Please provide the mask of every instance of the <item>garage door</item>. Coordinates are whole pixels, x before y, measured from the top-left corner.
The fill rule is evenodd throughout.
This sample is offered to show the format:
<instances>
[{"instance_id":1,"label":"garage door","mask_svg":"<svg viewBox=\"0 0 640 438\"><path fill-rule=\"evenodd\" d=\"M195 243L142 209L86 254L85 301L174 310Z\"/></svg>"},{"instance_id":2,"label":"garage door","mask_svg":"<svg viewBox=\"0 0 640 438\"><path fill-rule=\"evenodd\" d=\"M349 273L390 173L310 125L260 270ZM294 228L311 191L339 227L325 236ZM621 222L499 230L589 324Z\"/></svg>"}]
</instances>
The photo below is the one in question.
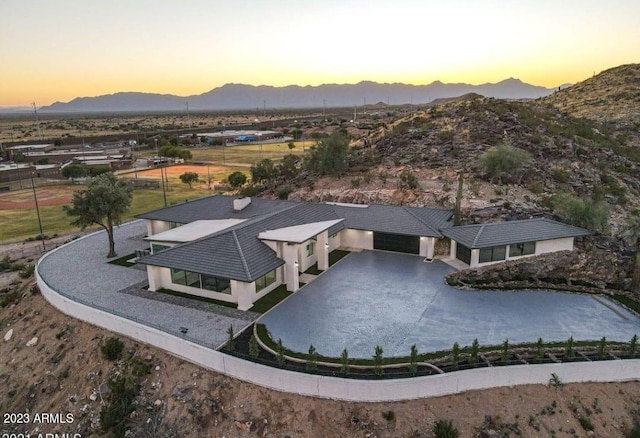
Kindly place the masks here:
<instances>
[{"instance_id":1,"label":"garage door","mask_svg":"<svg viewBox=\"0 0 640 438\"><path fill-rule=\"evenodd\" d=\"M373 245L374 249L391 251L414 254L419 254L420 246L419 237L377 232L374 232L373 241L374 239Z\"/></svg>"}]
</instances>

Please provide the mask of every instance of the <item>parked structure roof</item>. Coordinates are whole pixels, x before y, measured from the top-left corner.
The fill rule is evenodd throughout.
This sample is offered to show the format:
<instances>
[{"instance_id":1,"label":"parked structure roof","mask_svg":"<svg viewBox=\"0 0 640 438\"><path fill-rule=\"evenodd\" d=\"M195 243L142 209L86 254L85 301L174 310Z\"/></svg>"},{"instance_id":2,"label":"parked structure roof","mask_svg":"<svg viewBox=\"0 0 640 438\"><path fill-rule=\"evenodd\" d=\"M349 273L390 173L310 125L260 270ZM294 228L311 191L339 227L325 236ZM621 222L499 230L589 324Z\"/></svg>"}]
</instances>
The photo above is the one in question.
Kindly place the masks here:
<instances>
[{"instance_id":1,"label":"parked structure roof","mask_svg":"<svg viewBox=\"0 0 640 438\"><path fill-rule=\"evenodd\" d=\"M561 238L586 236L592 233L588 230L545 218L522 220L452 227L443 229L441 233L467 247L473 249L528 242L549 240Z\"/></svg>"}]
</instances>

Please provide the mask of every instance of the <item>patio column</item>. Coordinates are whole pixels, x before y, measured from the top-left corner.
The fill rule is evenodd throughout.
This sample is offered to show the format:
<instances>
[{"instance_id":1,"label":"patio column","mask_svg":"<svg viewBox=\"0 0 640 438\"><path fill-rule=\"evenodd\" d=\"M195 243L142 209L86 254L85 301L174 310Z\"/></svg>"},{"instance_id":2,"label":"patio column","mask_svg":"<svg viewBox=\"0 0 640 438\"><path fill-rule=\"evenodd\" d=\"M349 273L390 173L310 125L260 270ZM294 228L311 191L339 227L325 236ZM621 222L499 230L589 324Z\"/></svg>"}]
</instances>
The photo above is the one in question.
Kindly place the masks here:
<instances>
[{"instance_id":1,"label":"patio column","mask_svg":"<svg viewBox=\"0 0 640 438\"><path fill-rule=\"evenodd\" d=\"M296 292L299 288L299 278L297 249L298 245L293 243L285 243L283 246L283 260L285 261L284 270L284 274L287 290L291 292Z\"/></svg>"},{"instance_id":2,"label":"patio column","mask_svg":"<svg viewBox=\"0 0 640 438\"><path fill-rule=\"evenodd\" d=\"M317 259L318 269L324 271L329 268L329 241L328 232L329 231L325 230L317 236Z\"/></svg>"},{"instance_id":3,"label":"patio column","mask_svg":"<svg viewBox=\"0 0 640 438\"><path fill-rule=\"evenodd\" d=\"M435 238L431 237L421 236L420 239L420 250L419 255L425 257L429 259L433 259L434 253Z\"/></svg>"}]
</instances>

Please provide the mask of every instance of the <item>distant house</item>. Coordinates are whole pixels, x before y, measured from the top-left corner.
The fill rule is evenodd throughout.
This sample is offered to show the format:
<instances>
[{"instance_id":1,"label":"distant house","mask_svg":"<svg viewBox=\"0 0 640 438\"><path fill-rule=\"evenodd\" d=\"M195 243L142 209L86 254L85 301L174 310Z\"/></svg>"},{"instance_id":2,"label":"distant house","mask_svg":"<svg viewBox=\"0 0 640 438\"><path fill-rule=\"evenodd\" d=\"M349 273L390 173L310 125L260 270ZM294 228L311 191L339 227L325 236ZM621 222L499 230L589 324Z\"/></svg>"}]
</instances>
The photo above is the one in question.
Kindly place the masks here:
<instances>
[{"instance_id":1,"label":"distant house","mask_svg":"<svg viewBox=\"0 0 640 438\"><path fill-rule=\"evenodd\" d=\"M589 231L545 219L454 227L450 222L452 211L418 207L332 203L302 203L217 195L139 215L146 221L151 254L137 261L147 266L149 290L155 291L163 288L237 304L239 309L248 310L259 299L282 284L292 293L300 288L299 275L315 264L320 272L329 268L329 253L338 248L350 250L383 250L417 255L429 259L434 259L436 241L451 238L451 249L447 255L473 266L534 254L573 248L573 237L588 235Z\"/></svg>"}]
</instances>

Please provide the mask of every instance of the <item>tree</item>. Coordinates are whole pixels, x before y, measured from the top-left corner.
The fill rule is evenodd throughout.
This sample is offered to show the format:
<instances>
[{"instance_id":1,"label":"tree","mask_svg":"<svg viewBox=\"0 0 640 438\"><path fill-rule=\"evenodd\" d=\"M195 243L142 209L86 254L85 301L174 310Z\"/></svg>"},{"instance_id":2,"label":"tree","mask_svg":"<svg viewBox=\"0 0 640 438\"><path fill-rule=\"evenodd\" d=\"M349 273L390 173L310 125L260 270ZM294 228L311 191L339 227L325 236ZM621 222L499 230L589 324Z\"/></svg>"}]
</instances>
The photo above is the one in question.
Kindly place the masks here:
<instances>
[{"instance_id":1,"label":"tree","mask_svg":"<svg viewBox=\"0 0 640 438\"><path fill-rule=\"evenodd\" d=\"M113 227L120 224L123 216L128 210L132 200L132 189L125 180L118 179L113 173L106 173L98 176L88 183L87 189L74 192L71 206L63 206L64 211L70 216L77 218L71 224L79 226L83 229L91 225L96 224L104 228L107 233L109 246L108 258L116 257Z\"/></svg>"},{"instance_id":2,"label":"tree","mask_svg":"<svg viewBox=\"0 0 640 438\"><path fill-rule=\"evenodd\" d=\"M198 173L194 172L185 172L179 176L180 180L184 183L188 185L191 190L192 188L193 183L197 182L199 177Z\"/></svg>"},{"instance_id":3,"label":"tree","mask_svg":"<svg viewBox=\"0 0 640 438\"><path fill-rule=\"evenodd\" d=\"M317 145L311 147L307 156L306 165L307 169L318 174L323 175L338 176L344 173L348 169L349 139L339 131L334 131L329 137L318 142Z\"/></svg>"},{"instance_id":4,"label":"tree","mask_svg":"<svg viewBox=\"0 0 640 438\"><path fill-rule=\"evenodd\" d=\"M61 138L56 138L54 141L54 146L56 146L57 147L62 146L63 142Z\"/></svg>"},{"instance_id":5,"label":"tree","mask_svg":"<svg viewBox=\"0 0 640 438\"><path fill-rule=\"evenodd\" d=\"M247 179L246 175L240 171L236 171L234 172L228 176L227 180L228 180L229 184L232 188L236 189L242 186L246 183Z\"/></svg>"},{"instance_id":6,"label":"tree","mask_svg":"<svg viewBox=\"0 0 640 438\"><path fill-rule=\"evenodd\" d=\"M480 158L480 162L483 169L492 182L497 179L501 186L504 182L513 181L519 176L526 165L533 160L527 151L517 148L505 143L482 154Z\"/></svg>"},{"instance_id":7,"label":"tree","mask_svg":"<svg viewBox=\"0 0 640 438\"><path fill-rule=\"evenodd\" d=\"M161 147L158 152L160 156L165 157L172 158L191 159L192 155L191 151L185 148L180 148L174 145L169 144Z\"/></svg>"},{"instance_id":8,"label":"tree","mask_svg":"<svg viewBox=\"0 0 640 438\"><path fill-rule=\"evenodd\" d=\"M627 218L625 227L622 233L622 237L626 240L631 242L635 246L636 252L632 278L631 287L634 291L640 291L640 209L636 209L630 213Z\"/></svg>"},{"instance_id":9,"label":"tree","mask_svg":"<svg viewBox=\"0 0 640 438\"><path fill-rule=\"evenodd\" d=\"M72 164L65 166L62 170L62 176L73 181L75 178L79 178L83 177L87 175L87 170L84 166L77 164Z\"/></svg>"},{"instance_id":10,"label":"tree","mask_svg":"<svg viewBox=\"0 0 640 438\"><path fill-rule=\"evenodd\" d=\"M250 169L251 176L254 183L268 182L273 180L277 178L278 173L276 168L272 160L265 158L252 165Z\"/></svg>"},{"instance_id":11,"label":"tree","mask_svg":"<svg viewBox=\"0 0 640 438\"><path fill-rule=\"evenodd\" d=\"M300 157L292 154L288 154L283 157L281 162L276 166L279 177L285 180L289 180L294 178L298 175L299 169Z\"/></svg>"}]
</instances>

